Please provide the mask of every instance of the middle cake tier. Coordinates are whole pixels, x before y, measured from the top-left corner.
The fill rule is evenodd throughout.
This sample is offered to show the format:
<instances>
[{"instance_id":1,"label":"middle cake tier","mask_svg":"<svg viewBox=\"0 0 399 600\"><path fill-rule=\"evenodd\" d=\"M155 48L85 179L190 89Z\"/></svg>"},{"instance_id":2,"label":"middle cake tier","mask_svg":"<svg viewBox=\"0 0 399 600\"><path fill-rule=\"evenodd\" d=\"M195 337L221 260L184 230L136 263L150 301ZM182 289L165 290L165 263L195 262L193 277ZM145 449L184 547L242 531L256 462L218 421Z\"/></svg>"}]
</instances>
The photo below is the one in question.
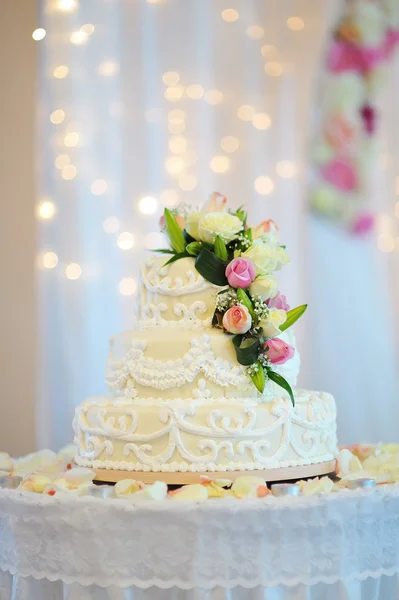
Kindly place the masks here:
<instances>
[{"instance_id":1,"label":"middle cake tier","mask_svg":"<svg viewBox=\"0 0 399 600\"><path fill-rule=\"evenodd\" d=\"M267 381L262 396L256 389L244 366L238 363L231 337L216 328L203 332L177 328L172 331L156 328L149 328L141 330L129 331L113 336L110 342L110 351L106 367L106 382L110 390L116 395L123 395L127 397L181 399L204 398L269 398L286 394L283 390L271 381ZM300 364L299 354L296 349L294 356L283 365L274 366L274 370L282 375L292 387L296 385ZM291 331L287 331L278 336L295 348L295 337Z\"/></svg>"}]
</instances>

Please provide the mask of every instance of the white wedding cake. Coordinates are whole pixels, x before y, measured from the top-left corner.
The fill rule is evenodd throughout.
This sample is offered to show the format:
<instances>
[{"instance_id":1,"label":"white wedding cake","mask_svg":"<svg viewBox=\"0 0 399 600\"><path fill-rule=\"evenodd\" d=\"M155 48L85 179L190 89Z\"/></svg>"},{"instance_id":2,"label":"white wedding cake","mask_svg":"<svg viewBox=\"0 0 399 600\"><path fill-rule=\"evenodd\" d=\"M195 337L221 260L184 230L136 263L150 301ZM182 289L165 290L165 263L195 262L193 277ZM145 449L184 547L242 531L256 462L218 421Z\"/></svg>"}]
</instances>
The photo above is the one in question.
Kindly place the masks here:
<instances>
[{"instance_id":1,"label":"white wedding cake","mask_svg":"<svg viewBox=\"0 0 399 600\"><path fill-rule=\"evenodd\" d=\"M112 336L106 370L106 382L110 391L110 396L90 398L77 407L74 422L77 465L100 469L163 472L200 472L245 471L307 465L333 460L337 451L335 402L329 393L295 389L300 363L294 335L288 327L304 312L306 305L290 310L285 298L278 290L278 282L273 273L289 260L284 247L280 246L277 227L272 221L266 221L256 228L248 228L244 211L226 212L225 198L214 193L207 208L191 213L185 206L174 212L165 210L165 228L172 246L161 254L149 253L142 266L138 299L136 329Z\"/></svg>"}]
</instances>

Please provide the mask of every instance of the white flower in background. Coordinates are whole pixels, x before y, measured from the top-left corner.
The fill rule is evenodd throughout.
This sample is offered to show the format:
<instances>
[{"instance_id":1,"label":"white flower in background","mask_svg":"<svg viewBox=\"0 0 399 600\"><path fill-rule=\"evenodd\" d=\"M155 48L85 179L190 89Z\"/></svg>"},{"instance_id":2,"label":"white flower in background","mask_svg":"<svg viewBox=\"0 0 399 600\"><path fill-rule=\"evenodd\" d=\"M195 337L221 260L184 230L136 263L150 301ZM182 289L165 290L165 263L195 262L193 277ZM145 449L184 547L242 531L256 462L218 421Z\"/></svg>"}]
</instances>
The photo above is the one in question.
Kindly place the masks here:
<instances>
[{"instance_id":1,"label":"white flower in background","mask_svg":"<svg viewBox=\"0 0 399 600\"><path fill-rule=\"evenodd\" d=\"M259 276L250 284L249 289L251 296L257 295L264 301L269 299L275 297L278 291L279 284L277 278L271 275L267 275L265 276Z\"/></svg>"},{"instance_id":2,"label":"white flower in background","mask_svg":"<svg viewBox=\"0 0 399 600\"><path fill-rule=\"evenodd\" d=\"M252 260L256 268L257 275L269 275L275 271L280 269L283 265L288 264L290 260L288 255L284 249L279 247L278 248L271 246L262 239L264 238L257 238L253 243L242 255Z\"/></svg>"},{"instance_id":3,"label":"white flower in background","mask_svg":"<svg viewBox=\"0 0 399 600\"><path fill-rule=\"evenodd\" d=\"M268 315L268 319L260 321L260 325L263 329L264 335L269 338L273 338L281 333L280 326L284 324L287 318L287 314L284 310L275 308L271 308Z\"/></svg>"},{"instance_id":4,"label":"white flower in background","mask_svg":"<svg viewBox=\"0 0 399 600\"><path fill-rule=\"evenodd\" d=\"M323 165L328 163L334 158L335 154L335 150L331 146L326 143L322 141L318 141L312 149L311 152L313 160L319 165Z\"/></svg>"},{"instance_id":5,"label":"white flower in background","mask_svg":"<svg viewBox=\"0 0 399 600\"><path fill-rule=\"evenodd\" d=\"M354 123L359 122L361 117L358 115L359 107L365 103L366 97L366 90L363 79L358 73L352 72L345 72L330 79L324 91L326 108L324 111L328 113L335 112L345 115L347 119L353 119Z\"/></svg>"},{"instance_id":6,"label":"white flower in background","mask_svg":"<svg viewBox=\"0 0 399 600\"><path fill-rule=\"evenodd\" d=\"M389 26L392 29L399 29L399 4L397 0L382 0L382 5L387 14Z\"/></svg>"},{"instance_id":7,"label":"white flower in background","mask_svg":"<svg viewBox=\"0 0 399 600\"><path fill-rule=\"evenodd\" d=\"M384 11L376 4L369 2L355 2L353 6L354 12L353 19L361 36L362 44L368 47L374 47L381 46L385 40L386 24L386 17Z\"/></svg>"},{"instance_id":8,"label":"white flower in background","mask_svg":"<svg viewBox=\"0 0 399 600\"><path fill-rule=\"evenodd\" d=\"M199 239L204 242L213 243L218 235L227 243L236 238L243 227L242 221L237 217L228 213L220 212L210 212L201 216L198 223L198 231Z\"/></svg>"},{"instance_id":9,"label":"white flower in background","mask_svg":"<svg viewBox=\"0 0 399 600\"><path fill-rule=\"evenodd\" d=\"M368 90L372 93L378 93L385 83L387 77L388 63L384 63L375 66L367 75L367 86Z\"/></svg>"}]
</instances>

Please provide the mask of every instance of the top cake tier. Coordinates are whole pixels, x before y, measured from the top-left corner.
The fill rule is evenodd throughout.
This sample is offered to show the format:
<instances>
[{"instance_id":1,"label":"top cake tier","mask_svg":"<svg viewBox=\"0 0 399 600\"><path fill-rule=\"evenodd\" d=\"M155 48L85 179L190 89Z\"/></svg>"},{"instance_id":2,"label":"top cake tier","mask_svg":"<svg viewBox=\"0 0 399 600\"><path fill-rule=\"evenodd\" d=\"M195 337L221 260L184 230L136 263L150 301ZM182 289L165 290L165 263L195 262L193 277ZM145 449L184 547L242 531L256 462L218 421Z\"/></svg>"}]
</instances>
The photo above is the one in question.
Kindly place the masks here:
<instances>
[{"instance_id":1,"label":"top cake tier","mask_svg":"<svg viewBox=\"0 0 399 600\"><path fill-rule=\"evenodd\" d=\"M212 319L215 309L217 292L223 289L206 281L195 268L195 259L190 257L184 258L165 266L170 255L150 253L142 263L137 312L139 328L160 327L206 328L212 327Z\"/></svg>"}]
</instances>

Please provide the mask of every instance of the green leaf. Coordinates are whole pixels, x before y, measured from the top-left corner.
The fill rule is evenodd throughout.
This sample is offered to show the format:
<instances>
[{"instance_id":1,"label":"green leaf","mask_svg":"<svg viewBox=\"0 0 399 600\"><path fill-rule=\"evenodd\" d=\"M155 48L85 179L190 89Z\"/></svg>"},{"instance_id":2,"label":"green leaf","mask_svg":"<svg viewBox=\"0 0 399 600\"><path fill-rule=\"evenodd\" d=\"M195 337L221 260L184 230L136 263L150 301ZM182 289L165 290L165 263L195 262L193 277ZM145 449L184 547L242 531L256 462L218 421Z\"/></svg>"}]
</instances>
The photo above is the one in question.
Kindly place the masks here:
<instances>
[{"instance_id":1,"label":"green leaf","mask_svg":"<svg viewBox=\"0 0 399 600\"><path fill-rule=\"evenodd\" d=\"M164 213L166 230L171 244L173 249L178 253L183 253L185 249L186 243L183 232L178 224L174 215L169 209L165 208Z\"/></svg>"},{"instance_id":2,"label":"green leaf","mask_svg":"<svg viewBox=\"0 0 399 600\"><path fill-rule=\"evenodd\" d=\"M248 366L253 364L257 361L260 350L260 342L259 338L245 338L241 335L235 335L232 340L234 345L238 362L244 366Z\"/></svg>"},{"instance_id":3,"label":"green leaf","mask_svg":"<svg viewBox=\"0 0 399 600\"><path fill-rule=\"evenodd\" d=\"M186 252L187 252L192 256L198 256L201 250L201 244L198 242L194 242L196 241L189 243L186 247Z\"/></svg>"},{"instance_id":4,"label":"green leaf","mask_svg":"<svg viewBox=\"0 0 399 600\"><path fill-rule=\"evenodd\" d=\"M224 262L214 254L204 247L203 246L200 252L196 259L195 266L198 272L208 281L218 286L226 286L228 283L225 273L226 267L226 263Z\"/></svg>"},{"instance_id":5,"label":"green leaf","mask_svg":"<svg viewBox=\"0 0 399 600\"><path fill-rule=\"evenodd\" d=\"M236 291L239 302L247 308L252 318L253 324L257 319L257 317L254 311L253 305L251 300L247 294L242 288L238 288Z\"/></svg>"},{"instance_id":6,"label":"green leaf","mask_svg":"<svg viewBox=\"0 0 399 600\"><path fill-rule=\"evenodd\" d=\"M293 325L303 314L306 310L307 308L307 304L305 304L297 307L287 312L287 318L285 322L279 327L280 331L284 331Z\"/></svg>"},{"instance_id":7,"label":"green leaf","mask_svg":"<svg viewBox=\"0 0 399 600\"><path fill-rule=\"evenodd\" d=\"M184 237L187 244L191 244L189 243L194 242L196 241L184 228L183 233Z\"/></svg>"},{"instance_id":8,"label":"green leaf","mask_svg":"<svg viewBox=\"0 0 399 600\"><path fill-rule=\"evenodd\" d=\"M246 238L251 242L253 241L252 229L250 228L249 228L245 230L244 229L243 236Z\"/></svg>"},{"instance_id":9,"label":"green leaf","mask_svg":"<svg viewBox=\"0 0 399 600\"><path fill-rule=\"evenodd\" d=\"M171 249L156 249L152 251L165 254L175 254L175 250Z\"/></svg>"},{"instance_id":10,"label":"green leaf","mask_svg":"<svg viewBox=\"0 0 399 600\"><path fill-rule=\"evenodd\" d=\"M187 252L185 251L181 253L176 253L162 266L166 266L170 264L171 264L176 261L183 258L190 257L190 254Z\"/></svg>"},{"instance_id":11,"label":"green leaf","mask_svg":"<svg viewBox=\"0 0 399 600\"><path fill-rule=\"evenodd\" d=\"M255 372L251 374L251 378L255 386L261 394L262 393L264 392L265 383L266 381L266 377L264 368L260 362L257 360L254 364L258 366L258 370Z\"/></svg>"},{"instance_id":12,"label":"green leaf","mask_svg":"<svg viewBox=\"0 0 399 600\"><path fill-rule=\"evenodd\" d=\"M227 248L225 243L223 239L219 236L216 236L214 248L215 252L215 255L223 261L226 262L228 258Z\"/></svg>"},{"instance_id":13,"label":"green leaf","mask_svg":"<svg viewBox=\"0 0 399 600\"><path fill-rule=\"evenodd\" d=\"M275 372L269 368L267 371L268 378L286 391L287 391L290 397L293 406L295 406L295 401L293 392L291 387L287 380L279 374Z\"/></svg>"}]
</instances>

